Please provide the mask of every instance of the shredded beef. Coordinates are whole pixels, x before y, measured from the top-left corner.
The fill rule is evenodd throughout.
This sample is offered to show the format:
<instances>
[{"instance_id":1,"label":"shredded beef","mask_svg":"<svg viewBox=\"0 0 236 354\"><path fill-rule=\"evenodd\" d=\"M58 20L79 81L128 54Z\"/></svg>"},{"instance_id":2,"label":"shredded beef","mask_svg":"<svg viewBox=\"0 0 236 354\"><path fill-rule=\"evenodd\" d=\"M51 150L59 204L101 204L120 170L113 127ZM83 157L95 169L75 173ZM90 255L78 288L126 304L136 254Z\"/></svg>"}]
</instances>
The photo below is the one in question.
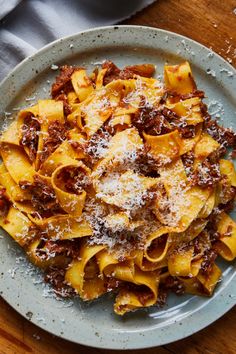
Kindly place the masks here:
<instances>
[{"instance_id":1,"label":"shredded beef","mask_svg":"<svg viewBox=\"0 0 236 354\"><path fill-rule=\"evenodd\" d=\"M107 290L109 292L117 290L121 287L124 282L123 282L120 280L116 279L112 277L109 277L105 278L105 287Z\"/></svg>"},{"instance_id":2,"label":"shredded beef","mask_svg":"<svg viewBox=\"0 0 236 354\"><path fill-rule=\"evenodd\" d=\"M20 141L20 145L27 147L29 150L29 158L32 163L35 160L37 152L38 144L38 134L40 130L40 125L36 118L32 115L27 115L24 120L24 124L22 125L21 130L22 137Z\"/></svg>"},{"instance_id":3,"label":"shredded beef","mask_svg":"<svg viewBox=\"0 0 236 354\"><path fill-rule=\"evenodd\" d=\"M48 137L44 139L43 149L40 155L39 159L41 164L53 153L66 138L67 129L66 125L56 120L51 123L48 128Z\"/></svg>"},{"instance_id":4,"label":"shredded beef","mask_svg":"<svg viewBox=\"0 0 236 354\"><path fill-rule=\"evenodd\" d=\"M222 211L217 208L214 208L212 212L209 216L208 218L208 222L205 228L205 231L208 233L211 243L213 243L219 240L220 239L220 235L218 231L217 230L217 225L219 221L220 216L222 212Z\"/></svg>"},{"instance_id":5,"label":"shredded beef","mask_svg":"<svg viewBox=\"0 0 236 354\"><path fill-rule=\"evenodd\" d=\"M220 210L223 211L228 214L229 213L233 211L235 206L235 194L234 196L231 200L224 204L220 204L219 207Z\"/></svg>"},{"instance_id":6,"label":"shredded beef","mask_svg":"<svg viewBox=\"0 0 236 354\"><path fill-rule=\"evenodd\" d=\"M191 125L187 125L186 121L180 119L180 117L174 112L166 107L159 109L148 106L145 102L145 98L141 96L141 101L139 110L133 115L132 120L132 124L138 129L140 133L144 132L150 135L157 135L166 134L174 130L178 130L182 138L193 138L195 135L195 126Z\"/></svg>"},{"instance_id":7,"label":"shredded beef","mask_svg":"<svg viewBox=\"0 0 236 354\"><path fill-rule=\"evenodd\" d=\"M219 143L225 147L231 147L236 148L236 133L231 130L231 129L220 126L216 121L212 119L207 110L207 106L205 104L201 104L201 111L203 115L204 119L204 128L207 132L210 135Z\"/></svg>"},{"instance_id":8,"label":"shredded beef","mask_svg":"<svg viewBox=\"0 0 236 354\"><path fill-rule=\"evenodd\" d=\"M7 196L6 195L6 189L4 188L0 188L0 216L3 217L1 216L6 216L8 212L10 206L10 202Z\"/></svg>"},{"instance_id":9,"label":"shredded beef","mask_svg":"<svg viewBox=\"0 0 236 354\"><path fill-rule=\"evenodd\" d=\"M212 249L210 249L205 251L203 257L203 261L201 265L201 271L206 274L210 274L212 270L213 265L217 257L217 253Z\"/></svg>"},{"instance_id":10,"label":"shredded beef","mask_svg":"<svg viewBox=\"0 0 236 354\"><path fill-rule=\"evenodd\" d=\"M221 179L221 204L226 204L232 200L234 200L236 195L236 188L231 186L231 184L226 175L223 175Z\"/></svg>"},{"instance_id":11,"label":"shredded beef","mask_svg":"<svg viewBox=\"0 0 236 354\"><path fill-rule=\"evenodd\" d=\"M185 139L189 138L193 138L195 135L195 126L193 125L187 125L186 123L182 123L184 124L177 126L178 129L181 136L181 138Z\"/></svg>"},{"instance_id":12,"label":"shredded beef","mask_svg":"<svg viewBox=\"0 0 236 354\"><path fill-rule=\"evenodd\" d=\"M142 97L140 107L137 113L134 114L132 118L132 124L138 129L140 133L144 132L151 135L157 135L169 133L172 129L167 119L171 119L175 114L174 112L166 108L159 110L149 106L145 105L145 98Z\"/></svg>"},{"instance_id":13,"label":"shredded beef","mask_svg":"<svg viewBox=\"0 0 236 354\"><path fill-rule=\"evenodd\" d=\"M75 259L79 257L80 243L76 240L58 240L56 241L52 240L48 240L43 244L43 248L39 248L37 251L42 258L49 259L56 256L54 255L64 255L71 258Z\"/></svg>"},{"instance_id":14,"label":"shredded beef","mask_svg":"<svg viewBox=\"0 0 236 354\"><path fill-rule=\"evenodd\" d=\"M191 175L193 172L194 155L195 154L191 151L190 151L186 153L181 156L182 158L182 160L185 170L187 176L191 176Z\"/></svg>"},{"instance_id":15,"label":"shredded beef","mask_svg":"<svg viewBox=\"0 0 236 354\"><path fill-rule=\"evenodd\" d=\"M58 95L55 99L58 101L62 101L63 103L64 113L66 117L72 112L72 109L68 102L68 99L66 94L64 93L62 93Z\"/></svg>"},{"instance_id":16,"label":"shredded beef","mask_svg":"<svg viewBox=\"0 0 236 354\"><path fill-rule=\"evenodd\" d=\"M131 77L131 79L134 75L138 75L140 76L149 78L152 77L155 71L155 66L151 64L140 64L138 65L127 66L122 70L121 71L120 76L123 80L124 79Z\"/></svg>"},{"instance_id":17,"label":"shredded beef","mask_svg":"<svg viewBox=\"0 0 236 354\"><path fill-rule=\"evenodd\" d=\"M185 290L184 284L177 278L169 275L165 280L165 283L163 283L163 288L167 290L171 291L178 295L180 295L184 294Z\"/></svg>"},{"instance_id":18,"label":"shredded beef","mask_svg":"<svg viewBox=\"0 0 236 354\"><path fill-rule=\"evenodd\" d=\"M80 193L90 185L90 181L83 168L79 167L69 167L67 168L62 170L58 176L58 179L60 179L64 185L65 190L70 193L78 194Z\"/></svg>"},{"instance_id":19,"label":"shredded beef","mask_svg":"<svg viewBox=\"0 0 236 354\"><path fill-rule=\"evenodd\" d=\"M111 82L120 78L119 75L121 70L112 62L110 61L106 61L102 64L102 68L104 69L107 69L107 71L104 77L104 85L106 85Z\"/></svg>"},{"instance_id":20,"label":"shredded beef","mask_svg":"<svg viewBox=\"0 0 236 354\"><path fill-rule=\"evenodd\" d=\"M60 68L60 74L56 77L56 81L57 82L53 83L51 91L52 98L56 98L59 94L63 93L67 93L74 90L73 89L71 82L71 77L75 70L77 70L79 69L72 66L65 65Z\"/></svg>"},{"instance_id":21,"label":"shredded beef","mask_svg":"<svg viewBox=\"0 0 236 354\"><path fill-rule=\"evenodd\" d=\"M32 204L36 211L37 211L44 216L47 217L61 210L57 200L56 195L53 188L44 181L39 175L35 175L34 178L34 182L32 183L21 181L20 183L20 187L24 190L30 191L31 197L32 195L31 200Z\"/></svg>"},{"instance_id":22,"label":"shredded beef","mask_svg":"<svg viewBox=\"0 0 236 354\"><path fill-rule=\"evenodd\" d=\"M135 171L144 175L148 177L151 177L156 178L161 176L158 172L159 162L149 153L150 149L151 148L146 145L141 149L137 152L137 157L135 162L137 167L136 166Z\"/></svg>"},{"instance_id":23,"label":"shredded beef","mask_svg":"<svg viewBox=\"0 0 236 354\"><path fill-rule=\"evenodd\" d=\"M136 75L137 75L150 78L154 75L155 69L154 65L150 64L143 64L137 65L127 66L122 70L119 69L114 63L110 61L107 61L103 63L102 67L103 69L107 69L107 71L104 77L104 85L106 85L111 82L118 79L122 79L124 80L131 79Z\"/></svg>"},{"instance_id":24,"label":"shredded beef","mask_svg":"<svg viewBox=\"0 0 236 354\"><path fill-rule=\"evenodd\" d=\"M220 181L221 177L219 166L219 164L213 164L208 160L210 159L205 159L197 169L191 176L191 184L193 185L197 185L204 188L205 187L212 187L214 186Z\"/></svg>"},{"instance_id":25,"label":"shredded beef","mask_svg":"<svg viewBox=\"0 0 236 354\"><path fill-rule=\"evenodd\" d=\"M194 90L191 92L187 94L179 94L170 90L168 90L167 94L168 98L173 99L173 101L183 101L191 98L198 97L202 99L205 97L205 93L202 91L198 90Z\"/></svg>"},{"instance_id":26,"label":"shredded beef","mask_svg":"<svg viewBox=\"0 0 236 354\"><path fill-rule=\"evenodd\" d=\"M53 266L46 270L45 279L46 282L51 284L52 285L54 290L57 295L65 298L72 297L76 295L76 293L74 289L65 283L65 275L66 269L58 268Z\"/></svg>"},{"instance_id":27,"label":"shredded beef","mask_svg":"<svg viewBox=\"0 0 236 354\"><path fill-rule=\"evenodd\" d=\"M158 296L157 300L156 305L158 308L161 308L166 304L167 300L168 293L167 289L164 288L162 284L160 284L158 291Z\"/></svg>"}]
</instances>

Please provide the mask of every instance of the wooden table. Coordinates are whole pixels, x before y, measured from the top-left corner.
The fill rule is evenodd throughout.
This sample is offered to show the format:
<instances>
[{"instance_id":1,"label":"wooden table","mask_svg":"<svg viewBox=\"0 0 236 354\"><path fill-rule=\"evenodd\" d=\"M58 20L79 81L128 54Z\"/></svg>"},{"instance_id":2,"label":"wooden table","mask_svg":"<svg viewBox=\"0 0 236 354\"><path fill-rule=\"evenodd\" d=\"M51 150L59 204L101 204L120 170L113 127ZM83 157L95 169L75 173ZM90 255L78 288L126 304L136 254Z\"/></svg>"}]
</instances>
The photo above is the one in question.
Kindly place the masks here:
<instances>
[{"instance_id":1,"label":"wooden table","mask_svg":"<svg viewBox=\"0 0 236 354\"><path fill-rule=\"evenodd\" d=\"M236 0L158 0L157 2L128 20L124 21L124 24L143 25L156 27L179 33L187 36L211 48L222 56L236 67L236 9ZM25 319L9 306L4 300L0 299L0 354L25 354L29 353L44 354L63 354L80 353L84 354L107 353L120 353L124 351L101 350L83 347L55 337L40 329ZM146 350L138 350L129 351L130 354L138 353L141 354L166 354L170 353L183 354L236 354L236 307L209 327L190 337L165 346L155 348Z\"/></svg>"}]
</instances>

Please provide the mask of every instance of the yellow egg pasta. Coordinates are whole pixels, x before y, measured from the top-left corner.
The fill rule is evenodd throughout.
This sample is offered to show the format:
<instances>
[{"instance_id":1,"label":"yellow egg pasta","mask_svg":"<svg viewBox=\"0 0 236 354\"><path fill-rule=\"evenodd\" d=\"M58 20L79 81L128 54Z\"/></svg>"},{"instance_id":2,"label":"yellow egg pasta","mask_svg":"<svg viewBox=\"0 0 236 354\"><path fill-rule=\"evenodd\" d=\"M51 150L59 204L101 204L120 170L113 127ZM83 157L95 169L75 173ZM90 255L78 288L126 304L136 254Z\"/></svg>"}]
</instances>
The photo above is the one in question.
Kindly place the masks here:
<instances>
[{"instance_id":1,"label":"yellow egg pasta","mask_svg":"<svg viewBox=\"0 0 236 354\"><path fill-rule=\"evenodd\" d=\"M186 293L202 296L210 296L221 279L221 271L217 263L218 256L230 262L236 258L236 222L227 214L232 211L236 192L236 173L232 159L225 157L227 148L236 148L236 134L230 129L224 128L211 118L203 101L205 92L198 90L188 61L178 65L164 65L164 83L153 76L155 68L152 64L133 65L120 69L113 62L107 61L91 72L81 67L63 66L52 87L51 97L20 111L16 119L0 136L0 225L25 251L30 261L45 272L45 278L53 287L58 296L69 297L79 296L83 301L92 300L110 292L115 295L114 310L118 316L139 309L162 305L169 292Z\"/></svg>"}]
</instances>

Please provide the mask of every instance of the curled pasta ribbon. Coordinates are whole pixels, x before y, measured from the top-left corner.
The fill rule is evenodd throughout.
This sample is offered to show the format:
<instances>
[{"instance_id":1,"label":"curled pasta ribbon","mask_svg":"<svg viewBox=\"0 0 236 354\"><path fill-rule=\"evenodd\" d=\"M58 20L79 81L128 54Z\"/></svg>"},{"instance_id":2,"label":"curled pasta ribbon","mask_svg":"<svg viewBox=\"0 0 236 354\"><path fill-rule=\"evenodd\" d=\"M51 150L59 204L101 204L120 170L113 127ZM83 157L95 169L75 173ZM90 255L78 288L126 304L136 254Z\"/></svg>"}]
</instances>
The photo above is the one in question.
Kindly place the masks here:
<instances>
[{"instance_id":1,"label":"curled pasta ribbon","mask_svg":"<svg viewBox=\"0 0 236 354\"><path fill-rule=\"evenodd\" d=\"M170 275L175 276L192 277L196 277L199 272L201 266L202 260L203 259L194 260L194 247L192 247L186 250L178 250L178 252L176 252L170 255L168 259L168 268Z\"/></svg>"},{"instance_id":2,"label":"curled pasta ribbon","mask_svg":"<svg viewBox=\"0 0 236 354\"><path fill-rule=\"evenodd\" d=\"M130 221L129 218L125 212L120 212L118 213L112 214L105 217L104 218L104 223L105 227L106 227L114 232L116 231L120 231L124 230L133 231L144 224L144 220Z\"/></svg>"},{"instance_id":3,"label":"curled pasta ribbon","mask_svg":"<svg viewBox=\"0 0 236 354\"><path fill-rule=\"evenodd\" d=\"M98 163L93 172L92 177L96 184L99 178L106 172L112 170L114 171L116 167L120 165L125 164L128 159L133 156L135 157L137 153L143 146L143 142L136 128L130 128L123 131L118 132L112 137L109 143L107 151L104 154L104 158Z\"/></svg>"},{"instance_id":4,"label":"curled pasta ribbon","mask_svg":"<svg viewBox=\"0 0 236 354\"><path fill-rule=\"evenodd\" d=\"M179 156L182 143L178 130L176 130L167 134L166 134L155 136L149 135L145 133L143 133L143 135L145 139L145 141L150 148L150 153L155 157L165 164L170 162L174 159Z\"/></svg>"},{"instance_id":5,"label":"curled pasta ribbon","mask_svg":"<svg viewBox=\"0 0 236 354\"><path fill-rule=\"evenodd\" d=\"M47 176L51 176L52 174L59 166L64 165L72 164L78 159L82 159L85 155L78 149L74 149L71 144L71 142L65 141L46 159L46 160L41 166L39 173ZM78 145L83 142L83 137L80 135L76 141Z\"/></svg>"},{"instance_id":6,"label":"curled pasta ribbon","mask_svg":"<svg viewBox=\"0 0 236 354\"><path fill-rule=\"evenodd\" d=\"M202 208L198 215L198 218L206 218L210 215L214 208L216 203L216 194L214 190L209 196L207 199L205 204Z\"/></svg>"},{"instance_id":7,"label":"curled pasta ribbon","mask_svg":"<svg viewBox=\"0 0 236 354\"><path fill-rule=\"evenodd\" d=\"M231 261L235 259L236 255L236 224L233 219L230 218L227 214L223 213L222 213L220 217L219 221L217 225L217 231L219 232L220 236L220 240L216 242L214 246L219 254L225 259L228 261Z\"/></svg>"},{"instance_id":8,"label":"curled pasta ribbon","mask_svg":"<svg viewBox=\"0 0 236 354\"><path fill-rule=\"evenodd\" d=\"M164 70L164 78L166 87L170 90L177 93L178 94L187 94L193 92L196 88L196 86L189 63L188 62L184 62L183 64L171 66L165 65Z\"/></svg>"},{"instance_id":9,"label":"curled pasta ribbon","mask_svg":"<svg viewBox=\"0 0 236 354\"><path fill-rule=\"evenodd\" d=\"M179 245L182 245L190 242L198 236L204 229L208 222L208 220L204 219L196 218L198 219L194 220L186 230L182 232L171 232L169 233L171 242L171 248L173 249Z\"/></svg>"},{"instance_id":10,"label":"curled pasta ribbon","mask_svg":"<svg viewBox=\"0 0 236 354\"><path fill-rule=\"evenodd\" d=\"M139 296L139 290L136 291L138 293L127 290L121 290L118 295L114 307L114 311L118 314L122 315L127 312L131 311L140 307L147 307L152 305L156 302L157 298L157 292L159 281L159 272L144 272L136 267L132 258L129 259L123 262L119 262L118 258L113 254L109 253L107 250L103 250L96 255L99 267L100 273L104 275L109 278L110 277L114 278L120 281L131 283L140 286L144 286L145 290L145 294Z\"/></svg>"},{"instance_id":11,"label":"curled pasta ribbon","mask_svg":"<svg viewBox=\"0 0 236 354\"><path fill-rule=\"evenodd\" d=\"M31 226L33 225L32 223L26 215L11 205L6 215L4 215L0 216L0 225L19 245L24 246L29 240L30 242L30 235L29 231Z\"/></svg>"},{"instance_id":12,"label":"curled pasta ribbon","mask_svg":"<svg viewBox=\"0 0 236 354\"><path fill-rule=\"evenodd\" d=\"M180 159L173 162L164 168L159 169L161 178L165 187L168 198L167 201L162 202L171 208L168 213L167 224L169 223L168 220L171 220L172 226L178 228L179 232L185 231L189 226L193 220L195 220L205 204L210 195L212 191L208 188L203 189L197 186L191 187L188 183L185 171L183 165L182 161ZM157 201L157 208L160 207L160 201ZM161 212L160 208L157 214L157 218ZM165 214L165 210L162 219L164 219L166 212Z\"/></svg>"},{"instance_id":13,"label":"curled pasta ribbon","mask_svg":"<svg viewBox=\"0 0 236 354\"><path fill-rule=\"evenodd\" d=\"M103 82L104 80L104 78L107 72L107 70L105 67L104 69L100 69L98 72L98 74L96 80L96 89L98 89L104 86Z\"/></svg>"},{"instance_id":14,"label":"curled pasta ribbon","mask_svg":"<svg viewBox=\"0 0 236 354\"><path fill-rule=\"evenodd\" d=\"M170 239L168 233L175 231L175 229L173 228L165 227L161 227L160 229L155 232L154 232L148 236L147 240L144 247L144 255L147 260L151 262L155 262L155 263L163 261L167 254L168 249L170 246ZM156 247L154 242L154 241L156 242Z\"/></svg>"},{"instance_id":15,"label":"curled pasta ribbon","mask_svg":"<svg viewBox=\"0 0 236 354\"><path fill-rule=\"evenodd\" d=\"M33 166L37 172L40 167L42 158L44 152L45 144L49 135L48 136L48 131L51 125L56 122L56 124L65 124L64 116L63 103L62 101L48 100L39 100L37 105L34 106L21 111L18 116L17 127L20 134L20 141L23 143L24 149L29 158L33 162ZM24 138L25 131L29 130L30 134L29 140L31 137L31 141L24 143L22 139ZM31 148L27 145L33 145L34 152L32 153ZM35 127L34 121L38 123ZM33 157L32 154L37 154Z\"/></svg>"},{"instance_id":16,"label":"curled pasta ribbon","mask_svg":"<svg viewBox=\"0 0 236 354\"><path fill-rule=\"evenodd\" d=\"M114 88L105 87L91 93L84 101L80 103L77 109L72 114L68 116L68 120L73 122L77 122L77 126L83 131L90 137L105 123L107 119L111 117L115 109L118 105L120 100L121 90Z\"/></svg>"},{"instance_id":17,"label":"curled pasta ribbon","mask_svg":"<svg viewBox=\"0 0 236 354\"><path fill-rule=\"evenodd\" d=\"M87 181L90 175L90 169L80 161L74 163L60 166L53 172L52 177L52 185L56 194L59 203L64 211L68 213L73 216L77 217L81 216L85 201L86 197L86 192L83 188L84 184L88 184ZM72 190L71 192L69 188L72 186L66 187L70 182L73 184ZM68 177L69 181L66 180Z\"/></svg>"},{"instance_id":18,"label":"curled pasta ribbon","mask_svg":"<svg viewBox=\"0 0 236 354\"><path fill-rule=\"evenodd\" d=\"M138 201L142 202L142 198L146 196L148 191L158 183L158 179L146 177L137 174L129 170L124 173L115 173L102 177L98 182L96 181L95 187L98 197L108 204L112 204L118 207L125 209L132 209Z\"/></svg>"},{"instance_id":19,"label":"curled pasta ribbon","mask_svg":"<svg viewBox=\"0 0 236 354\"><path fill-rule=\"evenodd\" d=\"M202 124L200 123L196 125L195 130L195 136L192 138L186 138L182 139L182 144L180 148L180 155L182 155L193 150L195 146L198 142L201 136L202 130Z\"/></svg>"},{"instance_id":20,"label":"curled pasta ribbon","mask_svg":"<svg viewBox=\"0 0 236 354\"><path fill-rule=\"evenodd\" d=\"M236 173L233 162L228 160L222 159L220 161L220 170L221 174L227 176L228 180L230 181L230 185L233 187L236 187Z\"/></svg>"},{"instance_id":21,"label":"curled pasta ribbon","mask_svg":"<svg viewBox=\"0 0 236 354\"><path fill-rule=\"evenodd\" d=\"M138 250L134 252L133 251L134 261L138 268L145 272L148 271L154 271L163 268L167 267L167 259L164 257L159 261L156 262L148 260L145 256L143 251L142 250Z\"/></svg>"},{"instance_id":22,"label":"curled pasta ribbon","mask_svg":"<svg viewBox=\"0 0 236 354\"><path fill-rule=\"evenodd\" d=\"M30 194L20 188L13 179L10 174L4 166L2 163L0 166L0 185L7 189L6 190L8 197L13 203L22 202L26 202L30 200L31 199Z\"/></svg>"},{"instance_id":23,"label":"curled pasta ribbon","mask_svg":"<svg viewBox=\"0 0 236 354\"><path fill-rule=\"evenodd\" d=\"M209 274L205 274L200 271L196 277L190 278L184 278L180 277L181 282L184 284L186 293L189 293L195 295L200 295L211 296L215 288L221 277L222 272L216 264L213 264L212 268Z\"/></svg>"},{"instance_id":24,"label":"curled pasta ribbon","mask_svg":"<svg viewBox=\"0 0 236 354\"><path fill-rule=\"evenodd\" d=\"M5 166L15 183L19 185L21 183L19 182L24 182L26 181L32 183L33 183L34 179L35 171L23 149L19 146L3 142L1 145L1 155Z\"/></svg>"},{"instance_id":25,"label":"curled pasta ribbon","mask_svg":"<svg viewBox=\"0 0 236 354\"><path fill-rule=\"evenodd\" d=\"M106 247L103 245L91 245L84 243L81 248L80 255L80 260L73 260L68 269L66 273L65 278L66 282L75 289L83 300L91 300L96 298L103 294L106 291L103 278L99 277L99 272L97 262L95 256Z\"/></svg>"},{"instance_id":26,"label":"curled pasta ribbon","mask_svg":"<svg viewBox=\"0 0 236 354\"><path fill-rule=\"evenodd\" d=\"M200 138L195 146L194 151L194 168L195 168L208 156L213 152L217 150L220 146L220 144L212 138L209 134L203 132Z\"/></svg>"},{"instance_id":27,"label":"curled pasta ribbon","mask_svg":"<svg viewBox=\"0 0 236 354\"><path fill-rule=\"evenodd\" d=\"M142 307L149 307L155 304L157 300L159 280L160 280L159 273L158 271L148 272L143 272L139 269L135 267L133 276L132 283L136 285L144 287L143 294L140 288L137 292L130 290L121 290L118 294L116 298L114 306L114 310L116 314L123 315L126 313Z\"/></svg>"},{"instance_id":28,"label":"curled pasta ribbon","mask_svg":"<svg viewBox=\"0 0 236 354\"><path fill-rule=\"evenodd\" d=\"M75 92L80 102L84 101L94 90L92 83L92 82L89 78L86 73L86 70L82 69L79 69L74 72L71 77L71 81Z\"/></svg>"},{"instance_id":29,"label":"curled pasta ribbon","mask_svg":"<svg viewBox=\"0 0 236 354\"><path fill-rule=\"evenodd\" d=\"M201 110L201 99L198 97L194 97L192 98L191 98L174 103L171 103L167 104L167 107L177 114L177 115L182 118L180 119L185 122L189 125L196 125L203 122L204 121Z\"/></svg>"},{"instance_id":30,"label":"curled pasta ribbon","mask_svg":"<svg viewBox=\"0 0 236 354\"><path fill-rule=\"evenodd\" d=\"M68 264L70 260L70 258L65 255L56 255L53 257L48 258L50 259L45 259L44 257L40 256L40 252L42 254L45 250L45 246L41 247L41 239L37 239L33 240L26 249L27 254L31 262L35 265L43 269L45 269L49 267L54 266L65 268Z\"/></svg>"},{"instance_id":31,"label":"curled pasta ribbon","mask_svg":"<svg viewBox=\"0 0 236 354\"><path fill-rule=\"evenodd\" d=\"M37 218L28 213L28 218L44 232L50 240L65 240L79 238L92 235L93 231L88 222L81 218L74 218L70 216L61 214L61 215L52 216L48 218Z\"/></svg>"},{"instance_id":32,"label":"curled pasta ribbon","mask_svg":"<svg viewBox=\"0 0 236 354\"><path fill-rule=\"evenodd\" d=\"M19 146L20 142L19 139L19 135L17 126L17 122L15 119L10 125L7 130L4 131L0 137L0 147L2 143L6 143Z\"/></svg>"}]
</instances>

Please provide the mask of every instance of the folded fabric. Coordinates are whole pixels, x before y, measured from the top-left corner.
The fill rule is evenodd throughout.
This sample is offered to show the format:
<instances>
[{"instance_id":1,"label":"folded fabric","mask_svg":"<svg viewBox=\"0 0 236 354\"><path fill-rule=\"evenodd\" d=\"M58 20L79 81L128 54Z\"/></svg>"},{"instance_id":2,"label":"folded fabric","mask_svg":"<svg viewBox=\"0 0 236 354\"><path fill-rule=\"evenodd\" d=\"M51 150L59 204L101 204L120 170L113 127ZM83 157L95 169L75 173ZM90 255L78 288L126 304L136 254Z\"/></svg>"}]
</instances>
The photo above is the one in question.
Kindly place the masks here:
<instances>
[{"instance_id":1,"label":"folded fabric","mask_svg":"<svg viewBox=\"0 0 236 354\"><path fill-rule=\"evenodd\" d=\"M156 0L63 0L0 0L0 18L3 18L0 27L0 79L3 79L10 70L19 62L46 44L58 38L78 32L82 30L99 26L110 25L115 24L137 12ZM3 16L10 12L6 17Z\"/></svg>"}]
</instances>

